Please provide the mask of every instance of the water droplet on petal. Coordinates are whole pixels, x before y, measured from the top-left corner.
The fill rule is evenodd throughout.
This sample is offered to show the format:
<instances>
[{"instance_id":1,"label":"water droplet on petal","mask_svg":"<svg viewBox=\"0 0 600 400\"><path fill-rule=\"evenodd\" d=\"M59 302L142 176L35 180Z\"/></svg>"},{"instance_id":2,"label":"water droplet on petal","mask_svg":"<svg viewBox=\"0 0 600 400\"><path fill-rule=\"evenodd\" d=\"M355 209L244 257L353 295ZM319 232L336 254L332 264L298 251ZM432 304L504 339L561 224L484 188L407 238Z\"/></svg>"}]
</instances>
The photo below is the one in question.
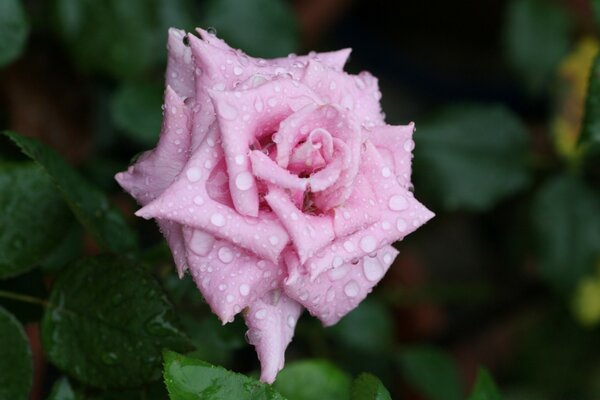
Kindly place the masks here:
<instances>
[{"instance_id":1,"label":"water droplet on petal","mask_svg":"<svg viewBox=\"0 0 600 400\"><path fill-rule=\"evenodd\" d=\"M368 257L363 258L363 272L366 279L372 282L378 281L383 275L383 270L376 259Z\"/></svg>"},{"instance_id":2,"label":"water droplet on petal","mask_svg":"<svg viewBox=\"0 0 600 400\"><path fill-rule=\"evenodd\" d=\"M246 296L249 294L250 290L250 289L249 285L245 284L241 284L239 288L239 291L242 296Z\"/></svg>"},{"instance_id":3,"label":"water droplet on petal","mask_svg":"<svg viewBox=\"0 0 600 400\"><path fill-rule=\"evenodd\" d=\"M267 313L268 312L264 309L259 309L255 314L255 318L259 320L261 320L265 318Z\"/></svg>"},{"instance_id":4,"label":"water droplet on petal","mask_svg":"<svg viewBox=\"0 0 600 400\"><path fill-rule=\"evenodd\" d=\"M386 178L391 176L391 170L387 167L383 167L381 171L382 176Z\"/></svg>"},{"instance_id":5,"label":"water droplet on petal","mask_svg":"<svg viewBox=\"0 0 600 400\"><path fill-rule=\"evenodd\" d=\"M244 161L244 156L240 154L239 154L235 156L235 163L238 165L242 165Z\"/></svg>"},{"instance_id":6,"label":"water droplet on petal","mask_svg":"<svg viewBox=\"0 0 600 400\"><path fill-rule=\"evenodd\" d=\"M236 176L235 184L238 189L243 191L247 190L251 188L253 183L253 178L252 176L249 172L245 171L240 173Z\"/></svg>"},{"instance_id":7,"label":"water droplet on petal","mask_svg":"<svg viewBox=\"0 0 600 400\"><path fill-rule=\"evenodd\" d=\"M264 103L263 105L262 99L258 98L255 101L254 106L257 112L262 112L264 108Z\"/></svg>"},{"instance_id":8,"label":"water droplet on petal","mask_svg":"<svg viewBox=\"0 0 600 400\"><path fill-rule=\"evenodd\" d=\"M279 239L278 237L273 235L269 237L269 242L274 246L278 244L279 243Z\"/></svg>"},{"instance_id":9,"label":"water droplet on petal","mask_svg":"<svg viewBox=\"0 0 600 400\"><path fill-rule=\"evenodd\" d=\"M357 296L360 290L360 288L357 282L353 280L350 280L344 287L344 292L348 297L352 298Z\"/></svg>"},{"instance_id":10,"label":"water droplet on petal","mask_svg":"<svg viewBox=\"0 0 600 400\"><path fill-rule=\"evenodd\" d=\"M202 196L195 196L193 200L194 204L200 206L204 204L204 200Z\"/></svg>"},{"instance_id":11,"label":"water droplet on petal","mask_svg":"<svg viewBox=\"0 0 600 400\"><path fill-rule=\"evenodd\" d=\"M376 250L377 244L375 237L369 235L364 237L363 237L360 242L360 246L363 251L367 253L370 253Z\"/></svg>"},{"instance_id":12,"label":"water droplet on petal","mask_svg":"<svg viewBox=\"0 0 600 400\"><path fill-rule=\"evenodd\" d=\"M408 206L408 201L401 195L393 195L389 200L388 205L390 209L394 211L398 211L405 210Z\"/></svg>"},{"instance_id":13,"label":"water droplet on petal","mask_svg":"<svg viewBox=\"0 0 600 400\"><path fill-rule=\"evenodd\" d=\"M231 249L225 246L221 247L218 251L218 257L223 263L227 264L234 260L234 254Z\"/></svg>"},{"instance_id":14,"label":"water droplet on petal","mask_svg":"<svg viewBox=\"0 0 600 400\"><path fill-rule=\"evenodd\" d=\"M218 227L222 227L225 226L226 222L226 221L225 217L221 214L220 213L216 213L211 216L210 220L212 224Z\"/></svg>"},{"instance_id":15,"label":"water droplet on petal","mask_svg":"<svg viewBox=\"0 0 600 400\"><path fill-rule=\"evenodd\" d=\"M355 248L354 244L350 241L345 241L343 245L344 249L349 252L353 252L355 249Z\"/></svg>"},{"instance_id":16,"label":"water droplet on petal","mask_svg":"<svg viewBox=\"0 0 600 400\"><path fill-rule=\"evenodd\" d=\"M414 141L410 139L409 139L405 141L403 147L406 152L409 152L413 150L414 148Z\"/></svg>"},{"instance_id":17,"label":"water droplet on petal","mask_svg":"<svg viewBox=\"0 0 600 400\"><path fill-rule=\"evenodd\" d=\"M396 222L396 226L398 231L400 232L404 232L406 231L407 225L406 221L402 218L398 218Z\"/></svg>"},{"instance_id":18,"label":"water droplet on petal","mask_svg":"<svg viewBox=\"0 0 600 400\"><path fill-rule=\"evenodd\" d=\"M296 319L291 315L290 314L287 318L287 323L289 327L289 328L294 329L294 328L296 324Z\"/></svg>"},{"instance_id":19,"label":"water droplet on petal","mask_svg":"<svg viewBox=\"0 0 600 400\"><path fill-rule=\"evenodd\" d=\"M190 167L186 172L186 176L187 178L190 182L194 182L198 181L201 177L201 172L198 168L194 167Z\"/></svg>"},{"instance_id":20,"label":"water droplet on petal","mask_svg":"<svg viewBox=\"0 0 600 400\"><path fill-rule=\"evenodd\" d=\"M237 76L241 75L243 73L243 69L239 67L235 67L233 70L233 73Z\"/></svg>"}]
</instances>

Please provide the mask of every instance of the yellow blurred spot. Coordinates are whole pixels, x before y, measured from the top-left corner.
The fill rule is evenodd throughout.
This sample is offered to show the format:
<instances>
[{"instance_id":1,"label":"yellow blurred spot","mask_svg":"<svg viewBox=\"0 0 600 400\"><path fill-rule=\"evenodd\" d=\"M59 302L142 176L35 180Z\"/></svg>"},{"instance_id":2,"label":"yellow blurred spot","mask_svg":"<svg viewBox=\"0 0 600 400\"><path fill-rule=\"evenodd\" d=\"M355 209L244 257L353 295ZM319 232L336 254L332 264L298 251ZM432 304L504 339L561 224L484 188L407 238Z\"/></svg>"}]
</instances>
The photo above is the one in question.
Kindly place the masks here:
<instances>
[{"instance_id":1,"label":"yellow blurred spot","mask_svg":"<svg viewBox=\"0 0 600 400\"><path fill-rule=\"evenodd\" d=\"M600 320L600 276L597 275L593 277L584 278L579 284L575 293L573 301L573 310L575 315L582 325L591 326L596 325Z\"/></svg>"},{"instance_id":2,"label":"yellow blurred spot","mask_svg":"<svg viewBox=\"0 0 600 400\"><path fill-rule=\"evenodd\" d=\"M562 60L558 68L559 86L559 93L557 97L556 112L552 122L552 130L556 152L568 160L573 160L578 157L577 142L579 137L584 110L589 76L593 61L599 49L599 42L595 39L588 36L579 41L574 50Z\"/></svg>"}]
</instances>

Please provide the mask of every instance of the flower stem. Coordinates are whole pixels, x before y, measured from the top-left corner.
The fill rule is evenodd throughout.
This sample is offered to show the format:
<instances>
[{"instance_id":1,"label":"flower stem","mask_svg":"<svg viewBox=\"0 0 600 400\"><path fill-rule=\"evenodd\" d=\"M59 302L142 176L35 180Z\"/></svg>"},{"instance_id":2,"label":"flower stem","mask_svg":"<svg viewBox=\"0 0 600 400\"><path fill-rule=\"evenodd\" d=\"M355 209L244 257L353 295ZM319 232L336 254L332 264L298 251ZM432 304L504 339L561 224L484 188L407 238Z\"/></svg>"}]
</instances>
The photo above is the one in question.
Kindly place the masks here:
<instances>
[{"instance_id":1,"label":"flower stem","mask_svg":"<svg viewBox=\"0 0 600 400\"><path fill-rule=\"evenodd\" d=\"M31 296L13 292L8 291L0 290L0 298L5 298L18 301L34 304L40 305L44 307L49 307L50 303L46 300L39 298Z\"/></svg>"}]
</instances>

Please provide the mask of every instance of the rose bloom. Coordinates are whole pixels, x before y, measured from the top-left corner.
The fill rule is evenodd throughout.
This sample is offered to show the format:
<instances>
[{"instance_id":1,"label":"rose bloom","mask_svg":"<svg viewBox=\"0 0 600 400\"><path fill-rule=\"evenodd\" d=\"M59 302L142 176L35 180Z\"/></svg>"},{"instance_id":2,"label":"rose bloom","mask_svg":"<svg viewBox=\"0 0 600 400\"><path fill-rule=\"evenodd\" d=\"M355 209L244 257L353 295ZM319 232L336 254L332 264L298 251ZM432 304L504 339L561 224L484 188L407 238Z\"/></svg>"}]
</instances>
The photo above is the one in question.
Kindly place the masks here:
<instances>
[{"instance_id":1,"label":"rose bloom","mask_svg":"<svg viewBox=\"0 0 600 400\"><path fill-rule=\"evenodd\" d=\"M376 79L366 71L354 76L343 71L350 49L268 60L251 58L204 30L197 29L198 37L172 28L169 32L163 127L157 148L142 155L127 171L115 175L119 184L143 206L135 215L155 219L169 243L180 277L188 270L213 312L226 324L241 311L248 327L247 339L255 346L262 366L261 380L271 383L284 365L284 352L292 338L297 320L305 308L329 327L359 304L384 275L399 252L390 244L401 239L434 216L413 197L410 180L414 125L386 126L379 102L381 96Z\"/></svg>"}]
</instances>

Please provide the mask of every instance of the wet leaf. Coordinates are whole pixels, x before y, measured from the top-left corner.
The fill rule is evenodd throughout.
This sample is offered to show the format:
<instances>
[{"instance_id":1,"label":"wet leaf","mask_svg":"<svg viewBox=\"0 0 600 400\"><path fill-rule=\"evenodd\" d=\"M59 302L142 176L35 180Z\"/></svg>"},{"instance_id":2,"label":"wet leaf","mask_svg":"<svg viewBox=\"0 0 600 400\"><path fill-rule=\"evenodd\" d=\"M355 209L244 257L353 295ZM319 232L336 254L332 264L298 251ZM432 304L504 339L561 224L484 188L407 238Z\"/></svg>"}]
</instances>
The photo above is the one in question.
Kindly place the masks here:
<instances>
[{"instance_id":1,"label":"wet leaf","mask_svg":"<svg viewBox=\"0 0 600 400\"><path fill-rule=\"evenodd\" d=\"M463 399L457 367L453 360L442 352L431 347L421 346L405 349L400 356L400 361L403 373L403 377L428 400L459 400Z\"/></svg>"},{"instance_id":2,"label":"wet leaf","mask_svg":"<svg viewBox=\"0 0 600 400\"><path fill-rule=\"evenodd\" d=\"M414 136L416 142L414 162L415 166L416 184L419 190L423 189L434 199L441 202L444 208L448 210L462 209L473 211L483 211L487 210L506 197L524 188L530 182L530 172L526 164L529 147L529 141L526 130L517 116L502 106L460 105L445 108L430 120L420 124Z\"/></svg>"},{"instance_id":3,"label":"wet leaf","mask_svg":"<svg viewBox=\"0 0 600 400\"><path fill-rule=\"evenodd\" d=\"M480 367L473 391L467 400L502 400L502 397L499 392L490 374L484 369Z\"/></svg>"},{"instance_id":4,"label":"wet leaf","mask_svg":"<svg viewBox=\"0 0 600 400\"><path fill-rule=\"evenodd\" d=\"M20 147L23 152L39 164L57 187L71 210L82 224L104 248L111 251L119 252L131 249L135 244L135 234L128 228L122 215L117 209L110 204L105 194L89 183L72 167L54 151L34 139L22 136L10 131L4 131L4 134Z\"/></svg>"},{"instance_id":5,"label":"wet leaf","mask_svg":"<svg viewBox=\"0 0 600 400\"><path fill-rule=\"evenodd\" d=\"M328 400L345 400L349 398L351 381L349 375L334 365L327 361L323 360L305 360L287 364L279 374L274 384L275 388L290 400L309 400L313 399Z\"/></svg>"},{"instance_id":6,"label":"wet leaf","mask_svg":"<svg viewBox=\"0 0 600 400\"><path fill-rule=\"evenodd\" d=\"M597 258L600 254L600 196L589 188L577 177L565 174L555 177L543 185L534 200L532 211L533 225L536 238L539 260L539 269L542 276L555 288L561 290L572 290L582 277L592 272Z\"/></svg>"},{"instance_id":7,"label":"wet leaf","mask_svg":"<svg viewBox=\"0 0 600 400\"><path fill-rule=\"evenodd\" d=\"M25 46L29 31L29 24L20 0L3 0L0 4L0 67L4 66L17 59L21 54Z\"/></svg>"},{"instance_id":8,"label":"wet leaf","mask_svg":"<svg viewBox=\"0 0 600 400\"><path fill-rule=\"evenodd\" d=\"M154 84L128 83L124 83L117 91L114 95L111 102L111 113L116 127L122 130L125 135L136 142L146 147L151 147L155 145L158 139L160 131L162 116L161 110L162 98L162 87Z\"/></svg>"},{"instance_id":9,"label":"wet leaf","mask_svg":"<svg viewBox=\"0 0 600 400\"><path fill-rule=\"evenodd\" d=\"M505 28L505 37L506 55L509 63L531 94L538 95L547 90L553 78L559 61L567 52L570 42L571 22L566 12L557 2L544 0L512 0L507 9Z\"/></svg>"},{"instance_id":10,"label":"wet leaf","mask_svg":"<svg viewBox=\"0 0 600 400\"><path fill-rule=\"evenodd\" d=\"M13 315L7 312L4 308L0 307L0 399L21 400L25 400L29 398L29 394L32 383L33 372L31 351L28 340L22 326Z\"/></svg>"},{"instance_id":11,"label":"wet leaf","mask_svg":"<svg viewBox=\"0 0 600 400\"><path fill-rule=\"evenodd\" d=\"M80 261L64 271L55 282L49 299L51 306L44 315L42 323L42 338L45 350L50 360L62 370L89 385L102 388L115 387L133 387L155 380L160 376L161 352L165 348L183 351L190 349L189 341L181 330L173 308L155 279L143 269L128 260L109 256L103 256Z\"/></svg>"},{"instance_id":12,"label":"wet leaf","mask_svg":"<svg viewBox=\"0 0 600 400\"><path fill-rule=\"evenodd\" d=\"M56 381L52 388L52 390L47 400L78 400L67 378L63 377Z\"/></svg>"},{"instance_id":13,"label":"wet leaf","mask_svg":"<svg viewBox=\"0 0 600 400\"><path fill-rule=\"evenodd\" d=\"M72 219L72 215L52 182L40 167L30 162L6 164L0 164L0 228L0 278L4 278L14 276L32 269L56 247L67 230Z\"/></svg>"},{"instance_id":14,"label":"wet leaf","mask_svg":"<svg viewBox=\"0 0 600 400\"><path fill-rule=\"evenodd\" d=\"M286 2L279 0L211 0L206 3L203 21L204 27L215 27L219 37L230 43L232 47L240 48L250 55L258 57L270 57L285 56L290 53L296 51L299 42L297 22L290 7Z\"/></svg>"},{"instance_id":15,"label":"wet leaf","mask_svg":"<svg viewBox=\"0 0 600 400\"><path fill-rule=\"evenodd\" d=\"M164 378L171 400L227 400L231 399L242 400L286 400L270 386L240 374L229 371L221 367L215 366L200 360L184 356L167 350L164 354Z\"/></svg>"},{"instance_id":16,"label":"wet leaf","mask_svg":"<svg viewBox=\"0 0 600 400\"><path fill-rule=\"evenodd\" d=\"M368 373L363 373L357 378L353 382L351 390L351 400L391 400L391 397L388 391L378 378Z\"/></svg>"}]
</instances>

